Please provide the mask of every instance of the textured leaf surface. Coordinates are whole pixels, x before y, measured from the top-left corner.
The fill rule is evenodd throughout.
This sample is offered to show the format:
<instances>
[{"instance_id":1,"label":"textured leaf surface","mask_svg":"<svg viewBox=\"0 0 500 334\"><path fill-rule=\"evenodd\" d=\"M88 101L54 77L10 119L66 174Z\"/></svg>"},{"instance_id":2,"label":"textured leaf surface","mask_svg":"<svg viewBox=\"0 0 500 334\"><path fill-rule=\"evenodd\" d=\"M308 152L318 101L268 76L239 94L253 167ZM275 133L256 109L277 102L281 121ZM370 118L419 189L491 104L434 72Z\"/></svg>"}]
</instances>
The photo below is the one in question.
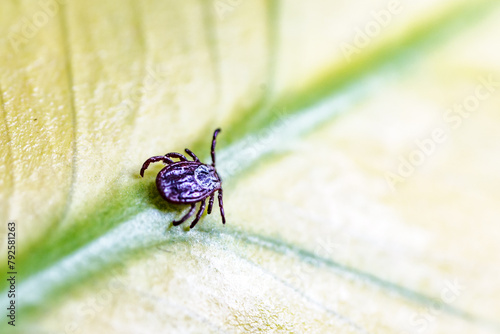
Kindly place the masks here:
<instances>
[{"instance_id":1,"label":"textured leaf surface","mask_svg":"<svg viewBox=\"0 0 500 334\"><path fill-rule=\"evenodd\" d=\"M90 1L57 2L5 1L0 5L0 157L0 219L17 222L18 314L16 328L0 323L1 333L161 333L184 332L425 333L500 333L499 237L499 201L500 51L497 34L500 11L495 1L441 1L401 2L397 14L389 14L389 2L283 1ZM170 227L168 223L185 208L164 203L155 190L154 177L160 166L149 169L143 180L137 173L147 157L189 147L206 160L212 129L222 127L218 148L218 165L224 179L227 225L222 227L218 214L205 216L194 230ZM6 280L0 283L2 305L8 305ZM360 46L359 31L368 31L366 46ZM344 53L346 44L359 48L351 56ZM7 272L5 254L1 256L0 272Z\"/></svg>"}]
</instances>

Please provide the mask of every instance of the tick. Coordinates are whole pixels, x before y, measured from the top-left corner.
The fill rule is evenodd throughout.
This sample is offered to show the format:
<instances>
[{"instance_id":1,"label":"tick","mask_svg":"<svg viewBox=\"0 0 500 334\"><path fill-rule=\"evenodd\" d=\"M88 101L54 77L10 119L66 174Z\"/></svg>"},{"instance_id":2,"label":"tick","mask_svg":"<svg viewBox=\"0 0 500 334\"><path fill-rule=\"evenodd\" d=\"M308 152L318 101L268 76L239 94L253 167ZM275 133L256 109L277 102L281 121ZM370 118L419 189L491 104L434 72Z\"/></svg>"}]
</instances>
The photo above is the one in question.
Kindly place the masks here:
<instances>
[{"instance_id":1,"label":"tick","mask_svg":"<svg viewBox=\"0 0 500 334\"><path fill-rule=\"evenodd\" d=\"M215 153L216 137L220 133L221 129L216 129L213 134L211 149L212 165L202 163L192 151L186 148L185 151L194 161L190 161L182 154L173 152L165 154L164 156L155 156L150 158L145 161L140 171L141 177L144 177L144 171L148 168L150 164L161 161L167 166L158 173L156 179L156 183L159 193L166 201L177 204L190 204L191 208L181 219L172 221L174 226L180 225L195 213L195 204L200 202L200 206L195 218L189 228L193 228L198 222L205 209L206 203L206 199L210 197L207 213L211 214L212 209L216 192L218 192L218 200L223 224L225 224L225 216L223 206L223 192L220 178L215 167ZM176 158L180 161L174 161L170 158Z\"/></svg>"}]
</instances>

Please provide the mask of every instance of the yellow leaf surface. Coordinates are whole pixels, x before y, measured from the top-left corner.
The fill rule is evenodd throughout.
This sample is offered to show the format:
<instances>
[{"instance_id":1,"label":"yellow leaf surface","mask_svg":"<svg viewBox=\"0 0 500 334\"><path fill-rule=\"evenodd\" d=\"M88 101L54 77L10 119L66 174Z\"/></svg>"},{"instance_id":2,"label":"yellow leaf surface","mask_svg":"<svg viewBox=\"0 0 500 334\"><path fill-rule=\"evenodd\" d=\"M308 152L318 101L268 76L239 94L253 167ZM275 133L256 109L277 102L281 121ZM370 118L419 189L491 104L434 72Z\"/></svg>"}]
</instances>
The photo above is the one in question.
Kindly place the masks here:
<instances>
[{"instance_id":1,"label":"yellow leaf surface","mask_svg":"<svg viewBox=\"0 0 500 334\"><path fill-rule=\"evenodd\" d=\"M393 1L355 2L322 1L183 1L44 0L0 3L0 165L1 273L9 273L7 222L16 222L16 327L9 325L6 316L0 325L1 333L290 333L500 333L500 247L499 206L500 48L497 35L500 10L495 1L420 1L416 3ZM192 230L169 224L186 209L161 200L153 180L161 166L152 166L142 179L137 173L146 158L190 147L204 162L209 156L210 135L217 126L222 128L217 147L217 166L223 178L227 224L222 226L217 207ZM9 282L0 283L2 308L10 303Z\"/></svg>"}]
</instances>

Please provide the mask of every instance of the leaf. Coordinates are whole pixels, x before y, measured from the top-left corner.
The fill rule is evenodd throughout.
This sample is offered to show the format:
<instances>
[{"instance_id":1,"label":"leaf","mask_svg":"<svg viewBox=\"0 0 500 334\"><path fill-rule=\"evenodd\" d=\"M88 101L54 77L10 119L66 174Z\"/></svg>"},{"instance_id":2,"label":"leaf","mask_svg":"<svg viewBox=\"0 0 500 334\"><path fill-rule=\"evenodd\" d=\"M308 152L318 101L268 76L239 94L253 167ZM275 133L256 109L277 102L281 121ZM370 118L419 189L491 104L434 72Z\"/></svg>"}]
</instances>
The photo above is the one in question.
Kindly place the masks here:
<instances>
[{"instance_id":1,"label":"leaf","mask_svg":"<svg viewBox=\"0 0 500 334\"><path fill-rule=\"evenodd\" d=\"M395 9L392 3L378 2L361 9L358 3L254 1L165 1L123 2L87 1L2 4L0 27L2 39L0 90L2 114L0 193L2 220L17 222L17 329L2 323L2 331L45 332L284 332L401 333L498 332L498 257L498 176L498 143L494 141L498 122L498 59L495 34L499 10L494 1L403 4ZM213 128L222 127L217 148L218 165L224 180L228 224L223 227L217 214L208 216L192 231L167 225L185 208L165 203L158 195L152 179L161 166L150 169L143 180L138 174L142 162L150 156L188 147L206 159ZM7 305L8 281L1 282L2 305ZM359 53L345 54L345 44L357 46ZM360 30L366 35L367 47L359 47ZM378 24L380 33L366 33Z\"/></svg>"}]
</instances>

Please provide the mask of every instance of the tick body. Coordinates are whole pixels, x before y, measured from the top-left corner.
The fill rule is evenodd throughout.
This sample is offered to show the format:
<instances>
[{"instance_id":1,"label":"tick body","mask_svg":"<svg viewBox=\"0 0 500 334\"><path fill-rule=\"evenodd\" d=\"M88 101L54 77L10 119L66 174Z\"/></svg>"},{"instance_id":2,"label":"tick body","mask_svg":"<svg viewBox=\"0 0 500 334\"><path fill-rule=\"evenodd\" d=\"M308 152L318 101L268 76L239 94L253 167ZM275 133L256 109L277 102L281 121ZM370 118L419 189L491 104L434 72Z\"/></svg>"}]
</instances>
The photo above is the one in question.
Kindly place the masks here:
<instances>
[{"instance_id":1,"label":"tick body","mask_svg":"<svg viewBox=\"0 0 500 334\"><path fill-rule=\"evenodd\" d=\"M223 206L223 192L220 178L215 167L215 152L216 138L221 129L217 129L214 131L211 149L212 165L202 163L194 153L186 148L185 152L194 160L190 161L182 154L178 153L168 153L163 156L154 156L145 161L141 169L140 174L143 178L145 171L151 163L162 161L167 166L160 171L156 178L156 183L159 193L166 201L177 204L190 204L191 208L181 219L172 221L174 226L181 224L194 214L196 203L200 203L199 210L190 226L191 229L197 224L205 209L206 203L206 199L209 198L207 214L211 213L216 192L218 192L218 200L223 224L225 224L225 216ZM171 158L176 158L180 160L174 162Z\"/></svg>"}]
</instances>

